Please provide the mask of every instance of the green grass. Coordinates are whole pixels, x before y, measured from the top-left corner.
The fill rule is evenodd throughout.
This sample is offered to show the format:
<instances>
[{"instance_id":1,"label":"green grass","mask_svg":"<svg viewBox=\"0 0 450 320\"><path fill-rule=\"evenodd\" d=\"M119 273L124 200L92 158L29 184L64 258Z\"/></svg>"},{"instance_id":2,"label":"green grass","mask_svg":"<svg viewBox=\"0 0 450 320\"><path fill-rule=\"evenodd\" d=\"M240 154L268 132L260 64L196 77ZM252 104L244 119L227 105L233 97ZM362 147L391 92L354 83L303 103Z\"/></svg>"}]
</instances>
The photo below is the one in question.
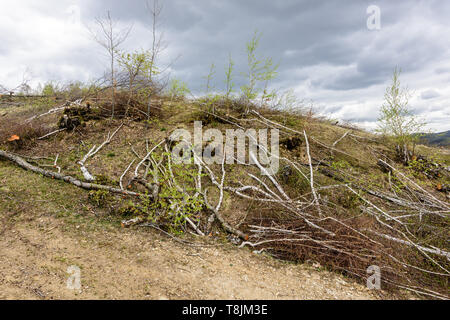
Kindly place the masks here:
<instances>
[{"instance_id":1,"label":"green grass","mask_svg":"<svg viewBox=\"0 0 450 320\"><path fill-rule=\"evenodd\" d=\"M103 228L120 228L120 217L108 214L100 209L88 203L88 192L61 181L56 181L22 169L15 166L7 162L0 161L0 181L3 186L0 190L0 217L13 214L14 221L25 221L31 217L50 216L62 219L65 225L72 229L78 225L82 225L84 230L97 230ZM96 215L92 213L96 211Z\"/></svg>"}]
</instances>

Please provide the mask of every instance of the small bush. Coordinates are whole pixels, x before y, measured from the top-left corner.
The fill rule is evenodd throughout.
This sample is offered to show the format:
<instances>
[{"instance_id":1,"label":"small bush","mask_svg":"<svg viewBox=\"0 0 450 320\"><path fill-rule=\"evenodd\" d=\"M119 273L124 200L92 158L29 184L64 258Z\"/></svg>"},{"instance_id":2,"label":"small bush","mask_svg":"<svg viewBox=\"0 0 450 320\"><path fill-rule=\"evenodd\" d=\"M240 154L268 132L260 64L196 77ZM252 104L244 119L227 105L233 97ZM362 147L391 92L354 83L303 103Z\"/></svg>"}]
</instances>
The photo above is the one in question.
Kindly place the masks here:
<instances>
[{"instance_id":1,"label":"small bush","mask_svg":"<svg viewBox=\"0 0 450 320\"><path fill-rule=\"evenodd\" d=\"M178 79L174 78L175 79L172 79L169 85L168 91L167 93L171 100L175 100L182 99L191 91L188 88L186 83Z\"/></svg>"},{"instance_id":2,"label":"small bush","mask_svg":"<svg viewBox=\"0 0 450 320\"><path fill-rule=\"evenodd\" d=\"M108 191L103 190L100 190L96 191L90 191L88 195L88 197L89 201L98 207L105 207L108 202L110 198L110 195Z\"/></svg>"},{"instance_id":3,"label":"small bush","mask_svg":"<svg viewBox=\"0 0 450 320\"><path fill-rule=\"evenodd\" d=\"M142 92L138 92L131 97L127 91L120 91L115 93L115 101L114 116L117 118L123 118L127 116L137 120L147 120L148 116L148 107L149 99L148 95ZM160 117L162 113L162 101L156 96L151 99L150 114L150 118ZM112 103L108 98L107 100L103 100L98 103L98 108L99 106L101 116L106 118L111 116L112 110Z\"/></svg>"}]
</instances>

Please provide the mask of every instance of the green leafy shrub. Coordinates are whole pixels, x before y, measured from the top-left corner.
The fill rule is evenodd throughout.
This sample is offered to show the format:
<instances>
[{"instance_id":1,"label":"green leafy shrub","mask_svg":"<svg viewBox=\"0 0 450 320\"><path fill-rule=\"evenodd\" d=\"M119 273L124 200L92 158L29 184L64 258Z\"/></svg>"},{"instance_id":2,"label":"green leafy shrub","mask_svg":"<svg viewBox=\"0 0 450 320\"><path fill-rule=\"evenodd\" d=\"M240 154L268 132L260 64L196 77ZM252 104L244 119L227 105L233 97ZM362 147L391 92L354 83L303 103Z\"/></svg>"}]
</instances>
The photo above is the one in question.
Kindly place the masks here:
<instances>
[{"instance_id":1,"label":"green leafy shrub","mask_svg":"<svg viewBox=\"0 0 450 320\"><path fill-rule=\"evenodd\" d=\"M104 190L99 190L95 191L93 190L89 192L88 197L89 201L98 207L105 207L109 201L110 199L110 195L108 191Z\"/></svg>"},{"instance_id":2,"label":"green leafy shrub","mask_svg":"<svg viewBox=\"0 0 450 320\"><path fill-rule=\"evenodd\" d=\"M187 218L196 223L200 217L200 214L204 208L204 200L196 191L194 177L198 175L196 169L187 167L183 164L170 164L174 176L170 175L169 165L167 162L163 171L159 173L157 183L159 190L157 199L154 199L148 195L148 190L144 194L140 196L138 201L130 202L124 207L119 210L119 214L127 216L140 216L174 234L182 234L186 229ZM171 153L163 153L160 155L155 155L155 161L159 161L163 157L171 156Z\"/></svg>"},{"instance_id":3,"label":"green leafy shrub","mask_svg":"<svg viewBox=\"0 0 450 320\"><path fill-rule=\"evenodd\" d=\"M168 90L168 94L171 100L180 99L184 98L190 91L186 83L178 79L175 78L171 80Z\"/></svg>"}]
</instances>

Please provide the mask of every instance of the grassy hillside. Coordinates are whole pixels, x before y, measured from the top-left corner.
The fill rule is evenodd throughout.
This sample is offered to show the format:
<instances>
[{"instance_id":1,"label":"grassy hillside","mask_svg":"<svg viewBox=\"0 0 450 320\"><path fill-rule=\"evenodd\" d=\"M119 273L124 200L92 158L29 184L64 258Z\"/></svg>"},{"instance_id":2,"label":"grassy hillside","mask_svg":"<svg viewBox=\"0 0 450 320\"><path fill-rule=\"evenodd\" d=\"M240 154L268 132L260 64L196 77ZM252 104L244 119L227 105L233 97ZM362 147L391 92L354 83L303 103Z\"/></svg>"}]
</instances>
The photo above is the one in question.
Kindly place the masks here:
<instances>
[{"instance_id":1,"label":"grassy hillside","mask_svg":"<svg viewBox=\"0 0 450 320\"><path fill-rule=\"evenodd\" d=\"M397 291L407 290L427 297L444 298L448 293L449 248L448 244L449 212L450 154L436 148L418 146L416 154L409 163L401 162L389 140L360 130L343 128L309 114L252 107L250 113L243 112L247 107L237 100L186 99L161 96L153 101L154 111L149 121L140 115L138 103L127 113L120 99L116 108L116 118L111 120L108 111L110 106L101 99L91 99L80 104L47 112L58 105L44 99L36 99L21 106L8 107L0 118L0 149L6 152L0 158L3 169L17 165L13 157L19 157L40 173L34 185L45 180L46 193L67 202L68 207L89 205L98 213L126 226L147 225L171 235L185 239L194 234L220 241L227 240L283 260L318 263L322 267L366 283L368 267L376 265L382 270L382 289ZM185 129L193 134L194 121L202 121L205 130L213 128L225 133L227 129L278 129L280 133L280 170L273 176L263 175L260 166L251 163L239 164L209 164L205 163L177 164L171 162L170 153L174 145L169 137L175 129ZM9 200L0 202L1 212L16 204L15 185L7 185ZM21 199L22 210L37 206L35 199ZM62 185L77 190L76 197L58 191ZM27 185L26 176L18 175L17 185ZM87 181L82 167L95 177L95 181ZM47 189L49 180L54 182L55 191ZM55 132L62 123L64 131ZM203 141L205 147L213 141ZM73 126L67 126L69 117ZM77 189L80 185L89 190Z\"/></svg>"}]
</instances>

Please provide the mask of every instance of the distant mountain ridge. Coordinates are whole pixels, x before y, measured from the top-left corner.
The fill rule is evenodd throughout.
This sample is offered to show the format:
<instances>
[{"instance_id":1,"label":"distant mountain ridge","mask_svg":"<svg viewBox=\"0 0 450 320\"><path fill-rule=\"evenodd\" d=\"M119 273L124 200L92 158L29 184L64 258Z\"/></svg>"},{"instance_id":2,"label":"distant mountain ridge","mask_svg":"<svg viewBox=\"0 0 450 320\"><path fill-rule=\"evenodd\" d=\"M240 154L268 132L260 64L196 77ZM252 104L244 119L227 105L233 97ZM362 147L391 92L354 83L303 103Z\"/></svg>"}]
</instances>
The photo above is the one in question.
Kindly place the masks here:
<instances>
[{"instance_id":1,"label":"distant mountain ridge","mask_svg":"<svg viewBox=\"0 0 450 320\"><path fill-rule=\"evenodd\" d=\"M420 143L434 146L449 147L450 147L450 129L449 131L438 133L423 134L420 138Z\"/></svg>"}]
</instances>

